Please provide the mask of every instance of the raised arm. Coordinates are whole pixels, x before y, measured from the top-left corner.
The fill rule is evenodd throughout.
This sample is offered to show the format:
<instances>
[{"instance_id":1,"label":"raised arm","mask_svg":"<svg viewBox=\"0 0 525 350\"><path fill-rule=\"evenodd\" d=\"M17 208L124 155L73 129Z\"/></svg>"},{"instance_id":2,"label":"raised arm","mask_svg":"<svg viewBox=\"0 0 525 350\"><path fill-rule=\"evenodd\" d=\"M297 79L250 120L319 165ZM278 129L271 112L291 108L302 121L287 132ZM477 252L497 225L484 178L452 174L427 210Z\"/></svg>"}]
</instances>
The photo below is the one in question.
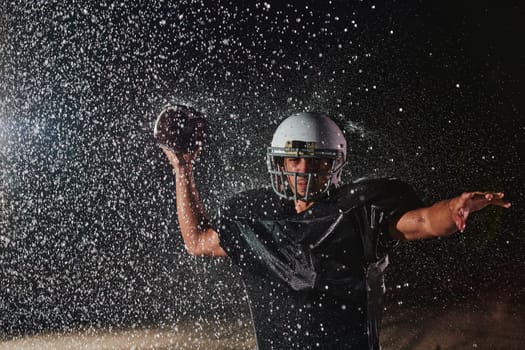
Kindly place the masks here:
<instances>
[{"instance_id":1,"label":"raised arm","mask_svg":"<svg viewBox=\"0 0 525 350\"><path fill-rule=\"evenodd\" d=\"M480 210L489 205L500 206L498 207L509 208L511 204L503 199L504 193L478 192L468 192L456 197L438 202L429 207L416 209L408 212L401 216L397 221L390 223L389 232L392 238L402 240L414 240L449 235L459 230L462 233L466 226L466 222L469 214Z\"/></svg>"},{"instance_id":2,"label":"raised arm","mask_svg":"<svg viewBox=\"0 0 525 350\"><path fill-rule=\"evenodd\" d=\"M183 239L186 249L190 254L198 256L216 256L220 257L227 256L226 252L220 247L218 233L212 228L206 215L202 204L199 199L198 194L193 175L193 167L192 163L196 155L194 154L177 154L165 148L162 148L174 170L176 175L176 193L177 215Z\"/></svg>"}]
</instances>

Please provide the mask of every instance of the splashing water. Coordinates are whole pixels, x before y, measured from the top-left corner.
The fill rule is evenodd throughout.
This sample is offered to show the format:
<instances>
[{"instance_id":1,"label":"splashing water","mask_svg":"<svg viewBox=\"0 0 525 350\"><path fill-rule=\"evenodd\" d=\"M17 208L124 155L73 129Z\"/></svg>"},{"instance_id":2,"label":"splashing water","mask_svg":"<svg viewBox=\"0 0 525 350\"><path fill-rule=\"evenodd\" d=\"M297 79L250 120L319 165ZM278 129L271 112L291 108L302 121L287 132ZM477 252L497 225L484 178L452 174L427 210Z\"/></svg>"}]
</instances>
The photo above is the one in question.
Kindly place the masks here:
<instances>
[{"instance_id":1,"label":"splashing water","mask_svg":"<svg viewBox=\"0 0 525 350\"><path fill-rule=\"evenodd\" d=\"M215 215L226 198L237 192L269 185L264 156L275 127L286 117L296 111L321 110L334 117L346 132L350 150L346 177L395 175L413 183L423 196L432 199L475 184L492 170L490 187L506 187L515 165L520 163L516 146L498 150L499 139L519 141L515 129L505 126L513 112L495 109L503 98L488 88L498 83L483 80L465 54L429 36L434 27L418 21L416 14L429 15L420 3L410 7L353 2L291 4L190 1L151 1L146 5L107 1L91 4L58 0L5 2L0 7L0 258L0 336L4 338L57 330L136 328L151 325L166 327L197 322L203 314L210 328L249 320L246 299L236 270L226 261L207 260L186 256L177 225L173 175L165 158L153 140L153 122L164 105L183 102L205 113L210 128L207 142L194 170L201 198L210 216ZM425 301L441 294L431 286L446 286L450 292L455 275L460 287L493 283L474 275L481 265L487 277L511 257L523 257L521 245L504 244L499 233L503 218L495 216L480 235L401 250L398 256L401 266L422 266L425 272L395 271L396 278L409 281L411 288L402 288L394 298ZM429 296L403 294L428 288ZM475 145L477 152L469 152L465 145ZM514 242L511 231L504 240ZM492 131L499 129L504 135L495 136ZM458 257L466 257L464 267Z\"/></svg>"}]
</instances>

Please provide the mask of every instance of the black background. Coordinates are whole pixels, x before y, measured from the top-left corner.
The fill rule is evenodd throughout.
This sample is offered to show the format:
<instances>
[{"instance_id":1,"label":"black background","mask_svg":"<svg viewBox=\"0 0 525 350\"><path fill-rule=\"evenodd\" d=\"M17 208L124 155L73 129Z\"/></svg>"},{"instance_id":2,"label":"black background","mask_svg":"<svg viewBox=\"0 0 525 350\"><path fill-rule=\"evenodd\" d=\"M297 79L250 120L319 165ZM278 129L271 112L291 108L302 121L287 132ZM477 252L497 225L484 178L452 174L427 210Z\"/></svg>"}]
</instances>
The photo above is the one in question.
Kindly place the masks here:
<instances>
[{"instance_id":1,"label":"black background","mask_svg":"<svg viewBox=\"0 0 525 350\"><path fill-rule=\"evenodd\" d=\"M258 2L246 4L223 1L154 1L147 5L102 1L95 6L85 2L3 2L0 6L0 149L2 155L3 189L6 202L0 234L0 334L7 336L44 330L84 327L127 327L140 324L171 324L206 313L219 321L225 317L246 317L245 301L237 277L227 261L192 258L185 253L177 229L173 178L170 167L152 138L152 125L165 103L185 103L205 112L209 125L208 143L195 169L202 200L213 216L224 199L243 189L268 185L264 153L277 124L292 112L304 110L326 111L345 129L349 145L349 164L344 177L396 176L411 183L427 204L472 189L504 191L513 204L511 210L489 209L472 217L465 233L434 240L401 245L393 254L389 276L390 302L424 305L493 294L524 303L523 181L521 171L525 102L525 9L519 2L388 1Z\"/></svg>"}]
</instances>

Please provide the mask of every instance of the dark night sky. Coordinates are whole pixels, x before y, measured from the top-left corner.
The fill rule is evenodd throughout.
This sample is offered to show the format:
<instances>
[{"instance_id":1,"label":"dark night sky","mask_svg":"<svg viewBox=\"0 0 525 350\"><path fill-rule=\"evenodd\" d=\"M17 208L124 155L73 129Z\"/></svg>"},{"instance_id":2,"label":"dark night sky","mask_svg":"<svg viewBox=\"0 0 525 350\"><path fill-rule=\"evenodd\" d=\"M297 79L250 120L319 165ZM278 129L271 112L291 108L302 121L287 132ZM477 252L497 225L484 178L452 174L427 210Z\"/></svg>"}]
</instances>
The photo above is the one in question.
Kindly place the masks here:
<instances>
[{"instance_id":1,"label":"dark night sky","mask_svg":"<svg viewBox=\"0 0 525 350\"><path fill-rule=\"evenodd\" d=\"M140 6L101 1L95 6L65 0L39 4L33 1L3 2L0 6L0 151L8 160L2 161L7 223L0 226L0 335L90 325L96 326L156 322L177 322L203 309L231 315L243 303L241 287L227 263L187 257L178 236L171 169L152 139L152 124L164 103L186 103L206 112L211 134L196 171L204 203L213 215L225 198L242 189L267 185L264 152L275 126L291 112L309 109L327 111L347 131L350 153L346 176L396 176L410 182L427 203L472 189L504 190L514 205L509 211L491 209L473 218L464 235L403 245L393 253L388 285L407 284L411 287L391 290L391 299L425 304L439 297L445 300L496 290L523 302L525 241L522 232L524 186L521 171L525 102L525 7L518 2L356 1L238 4L224 1L159 1Z\"/></svg>"}]
</instances>

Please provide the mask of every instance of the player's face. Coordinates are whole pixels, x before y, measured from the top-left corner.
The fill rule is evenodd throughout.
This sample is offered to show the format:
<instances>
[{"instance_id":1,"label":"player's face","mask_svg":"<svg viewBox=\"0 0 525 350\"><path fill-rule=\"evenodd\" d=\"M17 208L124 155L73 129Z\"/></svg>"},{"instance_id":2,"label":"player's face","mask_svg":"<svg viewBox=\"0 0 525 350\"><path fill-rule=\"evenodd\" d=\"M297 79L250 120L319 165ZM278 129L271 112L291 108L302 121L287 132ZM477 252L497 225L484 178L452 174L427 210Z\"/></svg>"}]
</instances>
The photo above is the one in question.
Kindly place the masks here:
<instances>
[{"instance_id":1,"label":"player's face","mask_svg":"<svg viewBox=\"0 0 525 350\"><path fill-rule=\"evenodd\" d=\"M284 158L284 165L285 171L300 173L316 173L320 175L312 175L310 181L309 194L311 195L321 192L325 187L329 179L329 174L332 164L332 160L328 159L312 158ZM293 175L288 175L288 181L292 191L301 196L305 196L308 183L308 176L297 176L297 188L295 188L295 180Z\"/></svg>"}]
</instances>

